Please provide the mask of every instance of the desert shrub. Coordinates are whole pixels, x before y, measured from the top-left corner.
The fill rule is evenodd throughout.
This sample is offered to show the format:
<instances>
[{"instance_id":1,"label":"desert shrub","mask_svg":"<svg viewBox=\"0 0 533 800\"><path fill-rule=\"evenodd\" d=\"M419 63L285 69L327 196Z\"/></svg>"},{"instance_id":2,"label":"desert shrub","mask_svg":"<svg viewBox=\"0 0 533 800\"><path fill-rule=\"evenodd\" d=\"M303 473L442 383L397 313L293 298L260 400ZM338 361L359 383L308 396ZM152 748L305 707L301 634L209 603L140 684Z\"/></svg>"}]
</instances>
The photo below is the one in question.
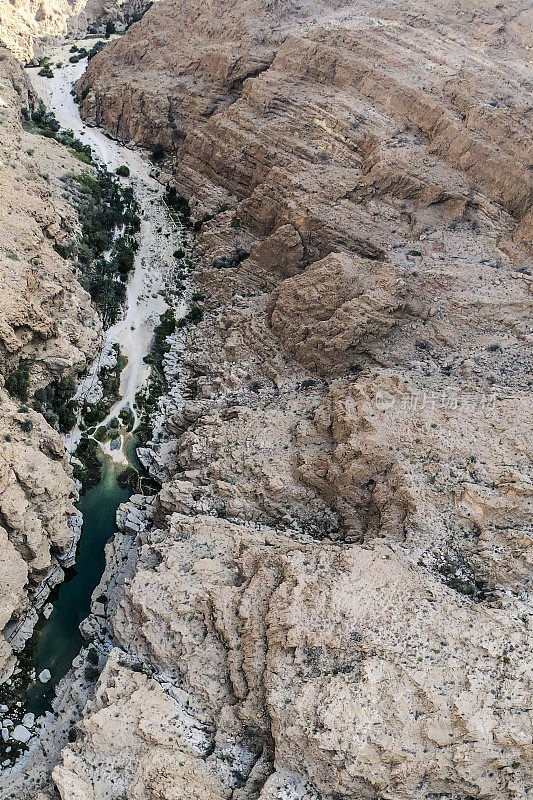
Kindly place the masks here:
<instances>
[{"instance_id":1,"label":"desert shrub","mask_svg":"<svg viewBox=\"0 0 533 800\"><path fill-rule=\"evenodd\" d=\"M23 401L28 400L29 390L30 369L28 362L23 362L5 378L5 387L7 391L11 396Z\"/></svg>"},{"instance_id":2,"label":"desert shrub","mask_svg":"<svg viewBox=\"0 0 533 800\"><path fill-rule=\"evenodd\" d=\"M63 377L60 381L55 380L43 388L37 390L34 395L33 402L33 408L43 414L51 425L63 433L69 432L74 426L76 422L76 402L74 398L76 390L76 381L71 377Z\"/></svg>"},{"instance_id":3,"label":"desert shrub","mask_svg":"<svg viewBox=\"0 0 533 800\"><path fill-rule=\"evenodd\" d=\"M167 186L164 197L164 201L171 211L175 213L179 218L181 222L187 223L190 221L191 211L189 203L186 198L178 193L175 187Z\"/></svg>"},{"instance_id":4,"label":"desert shrub","mask_svg":"<svg viewBox=\"0 0 533 800\"><path fill-rule=\"evenodd\" d=\"M248 258L250 253L238 247L232 255L219 257L214 260L212 266L217 269L233 268L239 266L241 262Z\"/></svg>"},{"instance_id":5,"label":"desert shrub","mask_svg":"<svg viewBox=\"0 0 533 800\"><path fill-rule=\"evenodd\" d=\"M173 310L169 307L160 317L160 324L154 328L154 339L152 345L151 351L160 366L163 354L169 351L169 347L166 342L166 338L175 332L177 324Z\"/></svg>"},{"instance_id":6,"label":"desert shrub","mask_svg":"<svg viewBox=\"0 0 533 800\"><path fill-rule=\"evenodd\" d=\"M100 442L104 442L108 437L107 427L104 425L100 425L96 430L94 434L94 438Z\"/></svg>"},{"instance_id":7,"label":"desert shrub","mask_svg":"<svg viewBox=\"0 0 533 800\"><path fill-rule=\"evenodd\" d=\"M82 412L83 421L88 428L98 425L103 421L108 414L112 404L102 399L92 405L85 403Z\"/></svg>"},{"instance_id":8,"label":"desert shrub","mask_svg":"<svg viewBox=\"0 0 533 800\"><path fill-rule=\"evenodd\" d=\"M115 265L118 271L122 275L126 275L134 269L135 253L134 247L125 240L124 237L119 237L115 243L113 256Z\"/></svg>"},{"instance_id":9,"label":"desert shrub","mask_svg":"<svg viewBox=\"0 0 533 800\"><path fill-rule=\"evenodd\" d=\"M186 316L187 319L190 323L195 324L202 320L203 316L203 311L201 307L195 304L193 304L190 309L190 310Z\"/></svg>"},{"instance_id":10,"label":"desert shrub","mask_svg":"<svg viewBox=\"0 0 533 800\"><path fill-rule=\"evenodd\" d=\"M127 292L122 278L133 268L134 254L138 246L135 237L141 223L137 213L138 207L130 186L122 190L109 172L100 169L96 175L82 174L69 180L74 191L74 202L81 223L82 233L76 245L77 263L81 273L80 283L88 290L106 328L117 320ZM114 240L113 231L120 226L124 226L124 234ZM112 250L108 259L103 257L106 250Z\"/></svg>"},{"instance_id":11,"label":"desert shrub","mask_svg":"<svg viewBox=\"0 0 533 800\"><path fill-rule=\"evenodd\" d=\"M95 666L89 665L85 667L84 673L86 680L92 682L96 682L99 676L99 670Z\"/></svg>"},{"instance_id":12,"label":"desert shrub","mask_svg":"<svg viewBox=\"0 0 533 800\"><path fill-rule=\"evenodd\" d=\"M88 55L88 59L89 61L102 50L105 46L105 42L101 41L97 41L93 46L89 52Z\"/></svg>"},{"instance_id":13,"label":"desert shrub","mask_svg":"<svg viewBox=\"0 0 533 800\"><path fill-rule=\"evenodd\" d=\"M120 165L116 170L116 174L123 177L128 177L130 174L130 169L125 165Z\"/></svg>"},{"instance_id":14,"label":"desert shrub","mask_svg":"<svg viewBox=\"0 0 533 800\"><path fill-rule=\"evenodd\" d=\"M19 420L19 425L22 431L26 433L30 433L33 429L33 424L31 420L32 419L27 418L20 421Z\"/></svg>"}]
</instances>

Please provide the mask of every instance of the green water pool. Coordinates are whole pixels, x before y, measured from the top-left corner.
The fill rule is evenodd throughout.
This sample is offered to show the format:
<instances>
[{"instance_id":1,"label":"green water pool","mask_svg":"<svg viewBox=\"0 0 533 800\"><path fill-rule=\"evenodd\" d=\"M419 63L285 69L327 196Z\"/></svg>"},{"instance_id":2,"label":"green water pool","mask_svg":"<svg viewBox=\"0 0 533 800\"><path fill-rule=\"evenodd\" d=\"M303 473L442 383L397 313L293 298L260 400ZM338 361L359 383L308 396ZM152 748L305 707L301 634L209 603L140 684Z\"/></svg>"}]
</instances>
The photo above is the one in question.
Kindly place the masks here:
<instances>
[{"instance_id":1,"label":"green water pool","mask_svg":"<svg viewBox=\"0 0 533 800\"><path fill-rule=\"evenodd\" d=\"M79 629L80 622L89 614L92 593L99 582L105 567L105 544L116 531L115 517L119 505L128 500L132 490L118 486L116 472L110 459L104 458L100 484L84 493L77 506L83 515L83 525L75 565L66 571L65 580L52 595L53 611L47 620L41 619L34 632L31 644L36 675L48 668L52 677L48 684L34 683L28 689L26 708L37 716L52 708L51 704L58 681L68 672L73 660L81 649L83 642Z\"/></svg>"}]
</instances>

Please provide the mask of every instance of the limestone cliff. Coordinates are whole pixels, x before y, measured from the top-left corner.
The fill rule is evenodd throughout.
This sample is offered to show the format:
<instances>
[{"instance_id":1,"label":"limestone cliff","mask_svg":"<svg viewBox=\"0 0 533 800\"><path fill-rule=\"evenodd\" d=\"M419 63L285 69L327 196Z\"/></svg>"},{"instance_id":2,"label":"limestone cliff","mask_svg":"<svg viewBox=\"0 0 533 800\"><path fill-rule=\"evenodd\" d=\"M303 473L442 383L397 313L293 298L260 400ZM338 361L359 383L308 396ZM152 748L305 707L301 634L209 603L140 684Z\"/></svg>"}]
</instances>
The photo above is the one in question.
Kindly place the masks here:
<instances>
[{"instance_id":1,"label":"limestone cliff","mask_svg":"<svg viewBox=\"0 0 533 800\"><path fill-rule=\"evenodd\" d=\"M22 70L3 48L0 53L0 230L0 372L2 384L23 365L29 384L20 388L18 401L0 389L0 535L3 539L1 573L3 592L1 620L0 677L13 662L8 641L20 647L35 622L35 613L23 625L31 605L42 605L49 589L63 577L60 563L71 559L76 533L74 500L78 497L60 435L19 397L27 392L29 402L34 389L61 377L82 371L96 354L101 336L100 325L86 292L79 285L68 262L53 249L73 239L78 221L66 198L62 176L79 172L81 165L60 144L21 128L21 108L30 108L34 101Z\"/></svg>"},{"instance_id":2,"label":"limestone cliff","mask_svg":"<svg viewBox=\"0 0 533 800\"><path fill-rule=\"evenodd\" d=\"M488 798L526 800L531 784L531 460L531 208L530 11L526 3L376 3L231 1L198 5L185 0L164 0L92 62L78 87L84 115L123 140L165 150L165 173L190 199L198 235L195 281L197 310L186 328L171 338L164 364L169 385L152 438L140 456L165 483L155 500L135 496L119 515L120 531L107 549L108 566L84 631L98 643L102 674L53 775L63 800L190 797L277 800ZM61 700L64 716L71 710L68 692Z\"/></svg>"}]
</instances>

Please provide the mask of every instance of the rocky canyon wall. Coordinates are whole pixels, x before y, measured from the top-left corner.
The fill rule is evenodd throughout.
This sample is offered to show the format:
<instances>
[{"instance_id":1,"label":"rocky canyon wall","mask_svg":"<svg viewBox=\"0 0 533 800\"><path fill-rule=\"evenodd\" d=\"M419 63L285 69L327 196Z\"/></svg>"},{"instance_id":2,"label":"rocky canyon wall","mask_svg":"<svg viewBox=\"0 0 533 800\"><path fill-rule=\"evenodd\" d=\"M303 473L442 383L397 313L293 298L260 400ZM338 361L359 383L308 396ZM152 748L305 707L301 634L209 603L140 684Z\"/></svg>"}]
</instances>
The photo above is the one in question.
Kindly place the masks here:
<instances>
[{"instance_id":1,"label":"rocky canyon wall","mask_svg":"<svg viewBox=\"0 0 533 800\"><path fill-rule=\"evenodd\" d=\"M197 311L185 332L174 337L165 363L170 388L151 442L140 455L164 484L155 501L136 498L124 509L87 630L102 643L104 672L53 777L63 798L260 798L264 800L467 798L527 798L531 782L531 463L531 204L531 12L525 3L397 3L285 2L164 0L93 61L78 87L83 114L118 138L157 150L163 172L190 200L198 236L195 278Z\"/></svg>"},{"instance_id":2,"label":"rocky canyon wall","mask_svg":"<svg viewBox=\"0 0 533 800\"><path fill-rule=\"evenodd\" d=\"M151 0L4 0L0 5L0 43L10 49L18 59L28 63L39 51L40 41L46 37L54 37L63 36L70 32L85 31L89 25L101 25L110 20L122 24L127 24L136 18L140 18L146 9L152 4Z\"/></svg>"},{"instance_id":3,"label":"rocky canyon wall","mask_svg":"<svg viewBox=\"0 0 533 800\"><path fill-rule=\"evenodd\" d=\"M102 330L87 293L79 285L68 262L54 249L74 238L78 223L61 179L68 174L79 173L81 165L59 144L22 128L21 111L35 104L22 68L3 47L0 51L0 283L0 519L2 600L0 618L0 676L13 668L12 646L20 646L36 620L35 606L42 606L50 589L62 578L61 564L72 563L77 530L76 491L61 436L20 397L27 392L14 389L19 399L9 395L4 386L7 377L28 372L27 393L29 402L35 389L83 370L98 351Z\"/></svg>"}]
</instances>

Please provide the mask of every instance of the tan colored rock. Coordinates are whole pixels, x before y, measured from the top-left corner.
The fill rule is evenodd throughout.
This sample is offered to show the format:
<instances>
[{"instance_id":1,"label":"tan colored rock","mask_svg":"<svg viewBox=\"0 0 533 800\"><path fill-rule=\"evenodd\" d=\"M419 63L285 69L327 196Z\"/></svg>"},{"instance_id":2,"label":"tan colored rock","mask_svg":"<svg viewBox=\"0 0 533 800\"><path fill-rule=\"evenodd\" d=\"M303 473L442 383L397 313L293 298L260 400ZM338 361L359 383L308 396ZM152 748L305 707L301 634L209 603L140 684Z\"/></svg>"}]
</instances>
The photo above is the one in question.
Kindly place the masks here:
<instances>
[{"instance_id":1,"label":"tan colored rock","mask_svg":"<svg viewBox=\"0 0 533 800\"><path fill-rule=\"evenodd\" d=\"M280 227L272 234L257 244L251 253L252 260L259 263L266 272L272 269L278 270L284 278L298 274L304 267L304 253L301 238L295 227L291 225L285 225Z\"/></svg>"},{"instance_id":2,"label":"tan colored rock","mask_svg":"<svg viewBox=\"0 0 533 800\"><path fill-rule=\"evenodd\" d=\"M287 350L292 353L312 371L325 372L350 369L358 357L372 342L384 340L393 326L401 306L405 285L401 272L385 265L345 254L332 254L310 266L302 275L285 281L275 290L268 310L273 330L280 338Z\"/></svg>"},{"instance_id":3,"label":"tan colored rock","mask_svg":"<svg viewBox=\"0 0 533 800\"><path fill-rule=\"evenodd\" d=\"M361 800L433 800L436 796L526 800L531 780L531 495L530 387L532 294L527 235L531 225L530 129L525 5L394 3L348 5L306 1L298 7L247 0L199 7L183 0L166 0L92 62L79 87L84 115L119 138L168 152L163 166L189 198L200 228L196 286L205 295L203 319L187 330L185 353L177 336L164 362L177 364L157 423L145 458L166 483L150 510L138 499L120 514L121 532L107 548L108 565L86 630L115 646L82 718L80 740L67 746L53 776L64 798L221 796L241 800ZM219 266L240 249L251 254L236 267ZM173 738L162 746L160 720Z\"/></svg>"},{"instance_id":4,"label":"tan colored rock","mask_svg":"<svg viewBox=\"0 0 533 800\"><path fill-rule=\"evenodd\" d=\"M2 646L7 658L0 662L0 675L4 675L7 667L14 662L6 660L12 649L5 644L13 642L19 650L21 625L34 602L40 605L62 574L57 557L68 553L76 536L69 520L77 513L73 502L77 494L60 436L44 420L41 415L29 410L20 412L15 404L8 400L4 393L0 409L1 434L0 439L0 514L3 522L2 535L7 541L2 548L3 556L0 567L3 584L6 588L2 613Z\"/></svg>"},{"instance_id":5,"label":"tan colored rock","mask_svg":"<svg viewBox=\"0 0 533 800\"><path fill-rule=\"evenodd\" d=\"M95 702L86 710L81 740L64 753L64 763L53 775L64 795L83 778L87 785L79 798L119 797L122 790L136 797L144 765L155 763L162 744L175 755L171 763L191 771L191 791L201 794L205 779L191 764L218 776L220 797L233 789L234 774L223 774L224 753L240 752L239 770L246 762L242 798L253 785L251 765L260 763L246 732L273 736L276 769L295 773L315 787L318 796L330 793L375 797L392 791L404 798L432 795L443 784L451 792L469 791L500 796L526 796L531 729L528 715L520 710L527 702L529 679L525 662L532 634L520 619L525 607L518 602L515 617L506 610L475 606L408 561L400 546L380 543L373 549L294 541L271 530L254 531L210 517L189 518L175 513L170 520L170 541L157 535L146 541L134 581L128 586L114 624L114 635L160 674L159 685L136 673L116 674L113 656L100 681ZM159 760L161 798L184 797L180 774L170 774L167 759ZM119 767L121 777L115 789L104 776ZM140 754L126 762L125 752ZM179 756L186 749L193 761ZM203 748L213 753L204 761ZM117 740L117 713L121 722Z\"/></svg>"},{"instance_id":6,"label":"tan colored rock","mask_svg":"<svg viewBox=\"0 0 533 800\"><path fill-rule=\"evenodd\" d=\"M82 728L81 748L66 751L63 765L55 768L53 776L62 798L66 800L79 800L123 797L125 791L130 798L137 800L152 795L177 800L192 790L198 799L217 800L227 796L220 785L220 781L199 756L205 736L200 726L189 732L190 715L179 700L168 694L158 683L139 672L129 669L117 648L110 656L98 690ZM116 728L117 712L121 720L120 733Z\"/></svg>"},{"instance_id":7,"label":"tan colored rock","mask_svg":"<svg viewBox=\"0 0 533 800\"><path fill-rule=\"evenodd\" d=\"M15 548L9 539L3 527L0 531L0 569L2 576L3 593L0 609L0 625L3 629L10 620L14 612L23 610L25 603L24 588L26 584L28 570L25 561ZM0 673L4 673L8 668L13 666L13 654L6 640L2 637L0 641Z\"/></svg>"},{"instance_id":8,"label":"tan colored rock","mask_svg":"<svg viewBox=\"0 0 533 800\"><path fill-rule=\"evenodd\" d=\"M80 164L59 144L23 130L20 121L21 107L33 103L23 71L5 52L1 63L0 94L3 99L4 135L0 144L0 180L2 201L0 212L0 370L5 376L23 360L30 362L33 383L39 387L64 374L81 371L97 351L100 334L100 326L91 305L88 293L82 289L72 271L71 265L55 251L54 246L69 243L76 234L77 218L67 202L61 177L80 170Z\"/></svg>"}]
</instances>

